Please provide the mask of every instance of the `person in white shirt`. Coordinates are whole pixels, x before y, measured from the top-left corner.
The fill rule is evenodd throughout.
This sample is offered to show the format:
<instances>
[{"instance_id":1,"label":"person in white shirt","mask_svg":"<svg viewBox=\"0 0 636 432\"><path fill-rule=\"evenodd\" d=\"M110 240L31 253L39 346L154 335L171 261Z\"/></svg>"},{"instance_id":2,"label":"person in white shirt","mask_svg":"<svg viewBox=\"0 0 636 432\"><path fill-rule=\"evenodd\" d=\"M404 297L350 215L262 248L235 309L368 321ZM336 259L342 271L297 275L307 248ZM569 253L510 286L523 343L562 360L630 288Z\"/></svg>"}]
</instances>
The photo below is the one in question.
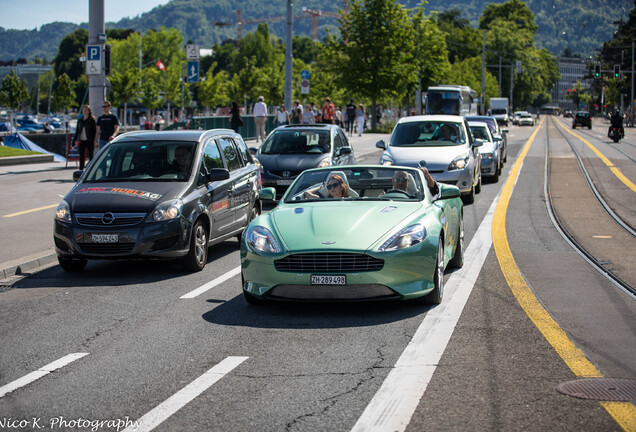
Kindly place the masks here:
<instances>
[{"instance_id":1,"label":"person in white shirt","mask_svg":"<svg viewBox=\"0 0 636 432\"><path fill-rule=\"evenodd\" d=\"M264 101L263 96L259 96L258 101L254 104L253 112L256 128L257 143L263 141L266 136L266 124L268 116L267 113L267 107Z\"/></svg>"}]
</instances>

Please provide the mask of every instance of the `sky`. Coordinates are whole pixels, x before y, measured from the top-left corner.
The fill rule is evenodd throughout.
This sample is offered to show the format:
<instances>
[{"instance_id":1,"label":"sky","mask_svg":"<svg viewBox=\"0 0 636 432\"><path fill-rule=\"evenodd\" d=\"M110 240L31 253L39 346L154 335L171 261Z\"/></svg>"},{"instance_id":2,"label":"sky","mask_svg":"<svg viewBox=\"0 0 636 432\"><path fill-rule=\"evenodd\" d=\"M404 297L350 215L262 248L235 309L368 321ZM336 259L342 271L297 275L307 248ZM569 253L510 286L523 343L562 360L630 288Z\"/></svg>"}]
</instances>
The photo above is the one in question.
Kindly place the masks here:
<instances>
[{"instance_id":1,"label":"sky","mask_svg":"<svg viewBox=\"0 0 636 432\"><path fill-rule=\"evenodd\" d=\"M71 22L77 24L88 21L88 8L89 0L0 0L0 27L7 29L26 29L31 30L42 25L56 21ZM169 0L104 0L105 8L105 22L116 21L126 17L134 17L150 10L157 6L168 3Z\"/></svg>"}]
</instances>

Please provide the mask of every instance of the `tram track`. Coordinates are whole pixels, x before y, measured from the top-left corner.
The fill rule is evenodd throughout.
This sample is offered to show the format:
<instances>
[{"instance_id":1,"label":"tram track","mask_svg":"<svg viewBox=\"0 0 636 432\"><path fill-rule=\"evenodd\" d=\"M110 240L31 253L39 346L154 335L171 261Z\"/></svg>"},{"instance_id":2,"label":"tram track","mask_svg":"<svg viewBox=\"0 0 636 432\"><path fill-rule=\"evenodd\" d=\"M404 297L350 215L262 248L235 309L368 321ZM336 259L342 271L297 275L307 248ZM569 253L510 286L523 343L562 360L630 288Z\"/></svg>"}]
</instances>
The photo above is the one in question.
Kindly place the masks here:
<instances>
[{"instance_id":1,"label":"tram track","mask_svg":"<svg viewBox=\"0 0 636 432\"><path fill-rule=\"evenodd\" d=\"M544 196L549 216L554 226L567 243L575 250L595 269L613 283L636 299L636 288L632 286L609 267L607 262L596 257L567 229L566 225L557 213L553 197L551 184L550 129L546 124L546 145L544 179ZM610 218L627 233L633 238L636 237L636 230L612 210L595 186L583 161L572 141L552 118L551 123L568 145L576 159L582 175L596 200Z\"/></svg>"}]
</instances>

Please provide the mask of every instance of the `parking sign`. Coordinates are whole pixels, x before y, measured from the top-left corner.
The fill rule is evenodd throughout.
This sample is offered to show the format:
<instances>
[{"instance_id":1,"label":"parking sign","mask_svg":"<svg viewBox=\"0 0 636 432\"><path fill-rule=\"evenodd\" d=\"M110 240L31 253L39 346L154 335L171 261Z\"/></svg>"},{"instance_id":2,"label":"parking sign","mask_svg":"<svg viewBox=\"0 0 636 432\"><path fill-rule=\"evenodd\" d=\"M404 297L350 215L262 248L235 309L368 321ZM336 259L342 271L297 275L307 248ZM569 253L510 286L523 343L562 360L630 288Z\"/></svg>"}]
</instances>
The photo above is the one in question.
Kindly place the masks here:
<instances>
[{"instance_id":1,"label":"parking sign","mask_svg":"<svg viewBox=\"0 0 636 432\"><path fill-rule=\"evenodd\" d=\"M86 75L98 75L102 73L102 64L101 57L102 45L87 45L86 50Z\"/></svg>"}]
</instances>

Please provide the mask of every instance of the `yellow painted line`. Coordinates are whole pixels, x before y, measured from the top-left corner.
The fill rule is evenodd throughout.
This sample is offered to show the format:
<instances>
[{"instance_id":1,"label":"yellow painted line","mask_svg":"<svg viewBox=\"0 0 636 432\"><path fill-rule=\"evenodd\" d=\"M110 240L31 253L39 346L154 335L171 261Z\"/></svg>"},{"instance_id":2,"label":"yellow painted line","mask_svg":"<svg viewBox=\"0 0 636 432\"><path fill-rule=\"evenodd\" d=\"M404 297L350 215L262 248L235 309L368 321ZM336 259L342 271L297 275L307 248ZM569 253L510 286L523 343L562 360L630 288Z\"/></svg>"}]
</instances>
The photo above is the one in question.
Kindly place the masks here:
<instances>
[{"instance_id":1,"label":"yellow painted line","mask_svg":"<svg viewBox=\"0 0 636 432\"><path fill-rule=\"evenodd\" d=\"M23 211L5 215L2 217L8 218L22 215L39 211L54 208L58 206L58 204L54 204L46 206Z\"/></svg>"},{"instance_id":2,"label":"yellow painted line","mask_svg":"<svg viewBox=\"0 0 636 432\"><path fill-rule=\"evenodd\" d=\"M538 127L528 140L512 168L510 175L505 184L493 217L492 228L493 244L501 269L510 288L523 310L566 364L577 377L602 377L601 372L590 362L582 351L577 348L564 331L543 307L534 295L517 265L511 252L507 239L506 226L506 215L513 188L519 175L524 160L543 122L543 119ZM636 408L633 404L625 402L601 402L601 405L625 431L636 431Z\"/></svg>"},{"instance_id":3,"label":"yellow painted line","mask_svg":"<svg viewBox=\"0 0 636 432\"><path fill-rule=\"evenodd\" d=\"M603 162L617 178L633 191L636 192L636 185L631 181L604 155L594 146L591 143L581 136L573 132L559 121L555 118L556 122L566 131L586 144Z\"/></svg>"}]
</instances>

